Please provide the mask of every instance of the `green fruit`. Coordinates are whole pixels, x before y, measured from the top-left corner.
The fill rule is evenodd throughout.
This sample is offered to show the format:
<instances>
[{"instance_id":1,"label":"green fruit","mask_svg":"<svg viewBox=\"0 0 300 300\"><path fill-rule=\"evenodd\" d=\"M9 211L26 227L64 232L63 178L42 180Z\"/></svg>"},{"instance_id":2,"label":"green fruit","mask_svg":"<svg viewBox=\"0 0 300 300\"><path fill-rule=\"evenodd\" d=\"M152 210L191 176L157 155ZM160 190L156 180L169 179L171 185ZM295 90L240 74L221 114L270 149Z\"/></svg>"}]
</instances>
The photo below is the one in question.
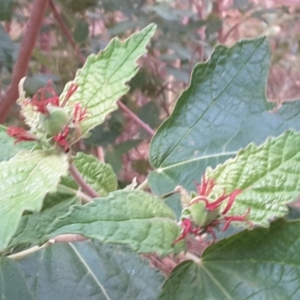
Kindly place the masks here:
<instances>
[{"instance_id":1,"label":"green fruit","mask_svg":"<svg viewBox=\"0 0 300 300\"><path fill-rule=\"evenodd\" d=\"M41 115L41 123L47 135L52 136L59 134L70 121L70 117L68 115L62 108L53 106L52 106L47 107L47 108L49 112L49 115Z\"/></svg>"},{"instance_id":2,"label":"green fruit","mask_svg":"<svg viewBox=\"0 0 300 300\"><path fill-rule=\"evenodd\" d=\"M206 208L206 205L204 201L200 201L200 202L195 203L185 209L184 210L182 216L188 216L191 221L197 226L199 227L203 227L207 226L217 219L220 213L220 211L219 207L216 209L211 211Z\"/></svg>"}]
</instances>

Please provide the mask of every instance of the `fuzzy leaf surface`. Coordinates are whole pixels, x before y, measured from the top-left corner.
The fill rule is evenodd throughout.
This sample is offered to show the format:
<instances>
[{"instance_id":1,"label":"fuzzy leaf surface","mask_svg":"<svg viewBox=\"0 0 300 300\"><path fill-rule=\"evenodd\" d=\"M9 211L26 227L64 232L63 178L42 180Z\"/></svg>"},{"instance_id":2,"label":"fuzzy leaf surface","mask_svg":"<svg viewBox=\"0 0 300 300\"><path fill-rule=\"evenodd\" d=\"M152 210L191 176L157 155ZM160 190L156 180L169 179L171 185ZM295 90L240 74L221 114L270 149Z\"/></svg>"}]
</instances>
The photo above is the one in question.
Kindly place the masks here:
<instances>
[{"instance_id":1,"label":"fuzzy leaf surface","mask_svg":"<svg viewBox=\"0 0 300 300\"><path fill-rule=\"evenodd\" d=\"M15 155L19 152L25 149L29 149L33 148L34 144L33 142L29 142L21 143L14 145L15 139L7 135L5 126L0 126L0 150L1 148L0 157L0 162L9 159Z\"/></svg>"},{"instance_id":2,"label":"fuzzy leaf surface","mask_svg":"<svg viewBox=\"0 0 300 300\"><path fill-rule=\"evenodd\" d=\"M35 212L37 213L23 215L21 219L20 223L8 247L11 248L22 245L42 244L48 240L45 237L47 233L49 226L58 218L68 213L70 206L75 204L79 204L78 198L76 196L72 196L65 194L57 193L52 194L48 194L45 199L43 203L53 203L53 205L44 209L40 212Z\"/></svg>"},{"instance_id":3,"label":"fuzzy leaf surface","mask_svg":"<svg viewBox=\"0 0 300 300\"><path fill-rule=\"evenodd\" d=\"M201 259L198 264L192 261L185 261L174 269L163 287L163 291L159 299L162 300L179 300L183 299L187 300L206 299L251 300L270 299L278 300L299 299L300 295L300 258L298 254L298 250L300 246L300 239L299 235L300 227L300 221L292 222L286 222L281 219L271 224L270 229L258 228L251 231L245 231L226 239L220 241L214 244L205 250Z\"/></svg>"},{"instance_id":4,"label":"fuzzy leaf surface","mask_svg":"<svg viewBox=\"0 0 300 300\"><path fill-rule=\"evenodd\" d=\"M288 129L293 128L300 131L300 101L286 103L275 112L271 111L274 106L266 100L265 92L270 60L270 50L266 37L253 40L244 40L237 43L230 48L222 46L217 46L208 62L198 64L193 71L190 85L180 96L172 114L159 128L152 141L150 149L150 161L155 170L150 174L149 183L152 190L158 194L168 193L178 185L182 185L189 190L195 189L193 181L199 181L207 166L213 167L236 155L241 148L245 148L251 141L260 146L269 136L278 136Z\"/></svg>"},{"instance_id":5,"label":"fuzzy leaf surface","mask_svg":"<svg viewBox=\"0 0 300 300\"><path fill-rule=\"evenodd\" d=\"M30 292L26 285L26 283L18 267L15 262L5 257L1 257L0 260L0 300L11 300L15 299L22 300L34 300L33 296Z\"/></svg>"},{"instance_id":6,"label":"fuzzy leaf surface","mask_svg":"<svg viewBox=\"0 0 300 300\"><path fill-rule=\"evenodd\" d=\"M223 165L219 165L215 170L209 170L207 173L209 177L214 178L216 184L213 192L217 190L221 195L224 190L229 193L236 189L240 189L243 191L237 197L232 207L228 213L232 215L242 215L249 207L251 210L247 218L257 225L267 227L271 219L282 217L287 214L289 210L286 204L296 200L300 193L300 181L299 177L300 169L300 134L292 131L288 131L277 138L268 139L264 144L258 147L251 143L246 149L240 151L234 159L227 160Z\"/></svg>"},{"instance_id":7,"label":"fuzzy leaf surface","mask_svg":"<svg viewBox=\"0 0 300 300\"><path fill-rule=\"evenodd\" d=\"M105 196L109 193L117 189L117 179L112 167L108 164L103 163L99 161L96 157L79 152L76 156L73 161L76 167L82 176L86 183L93 187L96 192L101 196Z\"/></svg>"},{"instance_id":8,"label":"fuzzy leaf surface","mask_svg":"<svg viewBox=\"0 0 300 300\"><path fill-rule=\"evenodd\" d=\"M0 192L1 196L0 201L0 225L2 229L0 232L0 251L5 249L16 230L22 215L25 210L33 212L37 212L41 210L44 198L47 193L55 191L59 182L60 177L67 174L68 166L68 162L67 155L63 154L54 154L44 151L22 151L8 161L2 161L0 164Z\"/></svg>"},{"instance_id":9,"label":"fuzzy leaf surface","mask_svg":"<svg viewBox=\"0 0 300 300\"><path fill-rule=\"evenodd\" d=\"M82 107L87 109L87 116L80 124L83 135L96 126L104 122L106 116L111 112L117 109L117 102L122 96L128 92L129 88L126 84L130 79L134 77L138 70L136 62L138 58L142 56L146 51L146 46L155 32L156 25L151 24L139 32L131 36L123 42L120 42L118 38L113 39L104 50L95 55L93 54L88 57L86 62L82 69L78 70L73 81L78 87L77 91L71 96L67 103L67 107L73 107L75 103L81 103ZM70 82L66 86L60 98L63 101L70 86Z\"/></svg>"},{"instance_id":10,"label":"fuzzy leaf surface","mask_svg":"<svg viewBox=\"0 0 300 300\"><path fill-rule=\"evenodd\" d=\"M157 300L164 278L161 273L149 267L149 262L143 259L129 249L124 247L113 245L102 245L98 242L92 241L87 242L63 244L56 244L30 256L18 262L20 267L24 274L29 288L34 295L36 300L50 300L54 299L61 300L81 299L92 300L126 300L130 299L153 300Z\"/></svg>"},{"instance_id":11,"label":"fuzzy leaf surface","mask_svg":"<svg viewBox=\"0 0 300 300\"><path fill-rule=\"evenodd\" d=\"M159 199L147 193L141 191L122 190L111 193L106 198L99 198L83 206L74 206L70 209L70 213L60 218L49 227L48 238L67 233L79 234L87 237L97 239L105 243L112 243L127 244L131 246L133 250L139 253L149 253L156 252L162 255L182 250L182 243L177 243L174 247L173 242L180 234L181 228L177 225L173 211Z\"/></svg>"}]
</instances>

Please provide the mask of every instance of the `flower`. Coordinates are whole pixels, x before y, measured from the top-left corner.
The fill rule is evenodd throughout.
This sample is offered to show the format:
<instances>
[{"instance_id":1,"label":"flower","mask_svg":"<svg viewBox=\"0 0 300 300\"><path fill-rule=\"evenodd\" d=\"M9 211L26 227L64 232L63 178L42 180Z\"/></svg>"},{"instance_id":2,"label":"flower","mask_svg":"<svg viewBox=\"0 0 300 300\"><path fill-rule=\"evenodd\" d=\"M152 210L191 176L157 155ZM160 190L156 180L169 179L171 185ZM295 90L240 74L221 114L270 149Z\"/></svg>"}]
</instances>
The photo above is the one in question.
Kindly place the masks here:
<instances>
[{"instance_id":1,"label":"flower","mask_svg":"<svg viewBox=\"0 0 300 300\"><path fill-rule=\"evenodd\" d=\"M12 126L7 128L7 134L12 137L16 139L15 144L20 142L27 141L34 141L38 140L36 136L35 136L29 132L22 128Z\"/></svg>"},{"instance_id":2,"label":"flower","mask_svg":"<svg viewBox=\"0 0 300 300\"><path fill-rule=\"evenodd\" d=\"M181 235L172 243L176 243L181 240L184 239L187 234L192 234L198 236L206 232L211 234L213 237L213 241L217 239L213 228L219 227L219 225L224 224L224 225L221 231L226 231L231 223L232 222L247 222L253 228L253 223L246 218L250 212L250 207L243 215L226 215L231 208L236 198L243 191L240 189L236 189L232 192L228 194L224 193L215 200L211 200L216 198L212 195L211 197L211 192L216 184L214 179L206 179L205 175L204 173L200 184L195 182L198 195L192 198L185 209L182 211L181 222L182 230ZM228 201L224 209L220 210L224 201Z\"/></svg>"}]
</instances>

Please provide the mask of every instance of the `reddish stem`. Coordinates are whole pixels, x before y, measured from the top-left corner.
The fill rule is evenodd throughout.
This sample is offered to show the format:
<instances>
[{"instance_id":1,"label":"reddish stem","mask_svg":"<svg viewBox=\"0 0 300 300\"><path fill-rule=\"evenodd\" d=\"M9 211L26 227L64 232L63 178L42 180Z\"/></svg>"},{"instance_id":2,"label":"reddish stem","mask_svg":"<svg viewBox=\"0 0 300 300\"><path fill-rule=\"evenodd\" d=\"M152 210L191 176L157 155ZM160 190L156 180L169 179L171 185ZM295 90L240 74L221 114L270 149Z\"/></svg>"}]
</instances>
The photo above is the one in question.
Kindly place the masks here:
<instances>
[{"instance_id":1,"label":"reddish stem","mask_svg":"<svg viewBox=\"0 0 300 300\"><path fill-rule=\"evenodd\" d=\"M155 133L155 132L149 125L145 123L137 116L125 105L120 101L118 101L118 105L120 109L124 112L136 123L142 128L152 137Z\"/></svg>"},{"instance_id":2,"label":"reddish stem","mask_svg":"<svg viewBox=\"0 0 300 300\"><path fill-rule=\"evenodd\" d=\"M99 197L98 193L88 184L85 181L73 163L72 165L72 162L69 169L70 173L76 182L84 191L87 195L93 198L95 198Z\"/></svg>"},{"instance_id":3,"label":"reddish stem","mask_svg":"<svg viewBox=\"0 0 300 300\"><path fill-rule=\"evenodd\" d=\"M36 43L39 31L42 24L43 17L47 6L48 2L47 0L34 0L30 17L28 21L27 26L21 45L17 61L13 69L12 78L11 82L0 102L0 123L3 123L5 120L9 111L14 104L18 97L18 85L20 81L27 73L28 67L32 52Z\"/></svg>"},{"instance_id":4,"label":"reddish stem","mask_svg":"<svg viewBox=\"0 0 300 300\"><path fill-rule=\"evenodd\" d=\"M61 30L74 50L76 54L76 55L81 63L84 64L86 59L78 49L75 41L73 37L70 32L66 26L53 1L54 0L49 0L49 6L52 12L54 17L58 23L60 27Z\"/></svg>"}]
</instances>

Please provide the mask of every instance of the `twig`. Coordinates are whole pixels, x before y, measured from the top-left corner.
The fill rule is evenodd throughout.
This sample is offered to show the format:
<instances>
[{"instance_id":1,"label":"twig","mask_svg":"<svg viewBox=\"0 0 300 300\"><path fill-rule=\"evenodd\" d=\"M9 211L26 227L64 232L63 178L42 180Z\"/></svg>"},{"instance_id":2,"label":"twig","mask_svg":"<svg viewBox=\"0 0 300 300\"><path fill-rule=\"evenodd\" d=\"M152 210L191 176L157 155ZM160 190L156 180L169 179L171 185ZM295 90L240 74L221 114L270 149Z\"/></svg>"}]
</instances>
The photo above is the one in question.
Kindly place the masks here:
<instances>
[{"instance_id":1,"label":"twig","mask_svg":"<svg viewBox=\"0 0 300 300\"><path fill-rule=\"evenodd\" d=\"M201 258L200 258L192 253L191 252L187 252L185 255L185 259L186 258L190 260L193 260L196 264L200 264L201 262Z\"/></svg>"},{"instance_id":2,"label":"twig","mask_svg":"<svg viewBox=\"0 0 300 300\"><path fill-rule=\"evenodd\" d=\"M98 193L88 184L85 181L81 176L81 175L73 163L71 163L69 169L70 173L78 185L85 191L87 195L93 198L95 198L99 197Z\"/></svg>"},{"instance_id":3,"label":"twig","mask_svg":"<svg viewBox=\"0 0 300 300\"><path fill-rule=\"evenodd\" d=\"M84 64L86 59L79 50L73 37L70 33L70 32L66 26L53 1L54 0L49 0L49 6L52 12L54 17L58 23L61 29L61 30L74 50L76 54L76 55L81 63Z\"/></svg>"},{"instance_id":4,"label":"twig","mask_svg":"<svg viewBox=\"0 0 300 300\"><path fill-rule=\"evenodd\" d=\"M87 240L87 238L83 236L76 234L64 234L55 237L54 240L57 243L64 243L77 242Z\"/></svg>"},{"instance_id":5,"label":"twig","mask_svg":"<svg viewBox=\"0 0 300 300\"><path fill-rule=\"evenodd\" d=\"M26 257L27 256L39 251L47 247L56 243L64 243L77 242L87 240L87 238L80 235L74 234L65 234L57 236L55 238L51 239L42 245L40 246L34 246L23 251L13 254L6 256L9 258L15 260L19 260Z\"/></svg>"},{"instance_id":6,"label":"twig","mask_svg":"<svg viewBox=\"0 0 300 300\"><path fill-rule=\"evenodd\" d=\"M61 184L58 184L59 189L65 191L67 193L69 193L75 196L77 196L82 199L83 202L88 203L86 202L90 202L94 199L92 198L80 190L75 190L71 188L65 186Z\"/></svg>"},{"instance_id":7,"label":"twig","mask_svg":"<svg viewBox=\"0 0 300 300\"><path fill-rule=\"evenodd\" d=\"M148 179L146 179L135 189L138 190L145 190L148 186Z\"/></svg>"},{"instance_id":8,"label":"twig","mask_svg":"<svg viewBox=\"0 0 300 300\"><path fill-rule=\"evenodd\" d=\"M14 254L8 255L8 258L15 260L18 260L23 258L27 256L43 249L50 245L54 244L54 240L49 240L44 244L40 246L35 246L20 252Z\"/></svg>"},{"instance_id":9,"label":"twig","mask_svg":"<svg viewBox=\"0 0 300 300\"><path fill-rule=\"evenodd\" d=\"M136 123L142 128L152 137L155 133L155 132L149 125L145 123L129 109L128 109L126 105L125 105L120 101L118 101L118 105L120 109L124 112Z\"/></svg>"},{"instance_id":10,"label":"twig","mask_svg":"<svg viewBox=\"0 0 300 300\"><path fill-rule=\"evenodd\" d=\"M13 69L12 78L11 82L0 102L0 123L4 122L10 109L18 98L18 86L19 82L22 78L26 76L31 55L35 45L42 22L43 18L48 2L47 0L34 0L32 6L32 10L28 21L26 30L21 44L19 53L18 58L15 65Z\"/></svg>"}]
</instances>

